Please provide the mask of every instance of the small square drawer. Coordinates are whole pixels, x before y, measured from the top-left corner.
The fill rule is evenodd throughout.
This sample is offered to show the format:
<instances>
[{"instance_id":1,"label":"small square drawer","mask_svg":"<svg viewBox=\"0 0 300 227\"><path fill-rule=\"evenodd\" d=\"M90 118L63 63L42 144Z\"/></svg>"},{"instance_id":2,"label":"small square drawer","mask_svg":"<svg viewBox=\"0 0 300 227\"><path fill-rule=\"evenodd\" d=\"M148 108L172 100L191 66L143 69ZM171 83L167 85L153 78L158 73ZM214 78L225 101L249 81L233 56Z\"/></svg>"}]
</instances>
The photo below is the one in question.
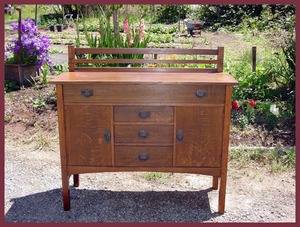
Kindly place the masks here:
<instances>
[{"instance_id":1,"label":"small square drawer","mask_svg":"<svg viewBox=\"0 0 300 227\"><path fill-rule=\"evenodd\" d=\"M142 125L144 124L129 125L125 124L127 125L115 125L114 132L115 143L123 143L154 144L158 144L156 145L165 144L173 144L173 133L174 133L172 125Z\"/></svg>"},{"instance_id":2,"label":"small square drawer","mask_svg":"<svg viewBox=\"0 0 300 227\"><path fill-rule=\"evenodd\" d=\"M152 167L150 166L157 167L161 166L164 167L171 167L172 165L172 157L173 147L157 147L129 146L116 146L115 149L115 166L121 166L128 167L126 166L143 167Z\"/></svg>"},{"instance_id":3,"label":"small square drawer","mask_svg":"<svg viewBox=\"0 0 300 227\"><path fill-rule=\"evenodd\" d=\"M114 121L117 122L157 122L172 123L174 118L173 115L173 107L157 106L116 106L118 107L114 107Z\"/></svg>"}]
</instances>

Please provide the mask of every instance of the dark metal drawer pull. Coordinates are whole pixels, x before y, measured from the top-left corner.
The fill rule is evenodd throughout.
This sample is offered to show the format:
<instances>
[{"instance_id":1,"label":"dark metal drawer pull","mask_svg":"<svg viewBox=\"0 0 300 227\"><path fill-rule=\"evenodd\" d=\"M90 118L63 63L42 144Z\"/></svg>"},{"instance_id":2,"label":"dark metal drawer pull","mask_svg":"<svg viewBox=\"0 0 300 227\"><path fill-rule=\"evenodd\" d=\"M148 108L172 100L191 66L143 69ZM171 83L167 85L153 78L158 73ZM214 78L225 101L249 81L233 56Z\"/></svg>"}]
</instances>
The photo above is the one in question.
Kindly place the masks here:
<instances>
[{"instance_id":1,"label":"dark metal drawer pull","mask_svg":"<svg viewBox=\"0 0 300 227\"><path fill-rule=\"evenodd\" d=\"M110 130L106 129L105 128L104 134L104 138L105 144L109 144L111 139L111 135Z\"/></svg>"},{"instance_id":2,"label":"dark metal drawer pull","mask_svg":"<svg viewBox=\"0 0 300 227\"><path fill-rule=\"evenodd\" d=\"M149 159L149 155L147 154L140 154L138 157L140 161L147 161Z\"/></svg>"},{"instance_id":3,"label":"dark metal drawer pull","mask_svg":"<svg viewBox=\"0 0 300 227\"><path fill-rule=\"evenodd\" d=\"M196 90L196 92L195 93L198 98L205 98L206 97L208 93L207 90Z\"/></svg>"},{"instance_id":4,"label":"dark metal drawer pull","mask_svg":"<svg viewBox=\"0 0 300 227\"><path fill-rule=\"evenodd\" d=\"M140 130L138 133L139 138L144 139L148 137L149 136L149 132L144 130Z\"/></svg>"},{"instance_id":5,"label":"dark metal drawer pull","mask_svg":"<svg viewBox=\"0 0 300 227\"><path fill-rule=\"evenodd\" d=\"M177 139L178 143L182 143L183 141L184 135L183 134L183 130L182 129L178 129L176 137L177 137Z\"/></svg>"},{"instance_id":6,"label":"dark metal drawer pull","mask_svg":"<svg viewBox=\"0 0 300 227\"><path fill-rule=\"evenodd\" d=\"M88 97L93 96L93 90L91 89L83 89L82 91L81 89L81 94L82 96L87 98Z\"/></svg>"},{"instance_id":7,"label":"dark metal drawer pull","mask_svg":"<svg viewBox=\"0 0 300 227\"><path fill-rule=\"evenodd\" d=\"M145 110L140 110L138 115L140 115L138 116L142 119L146 119L146 118L150 117L151 113L151 111Z\"/></svg>"}]
</instances>

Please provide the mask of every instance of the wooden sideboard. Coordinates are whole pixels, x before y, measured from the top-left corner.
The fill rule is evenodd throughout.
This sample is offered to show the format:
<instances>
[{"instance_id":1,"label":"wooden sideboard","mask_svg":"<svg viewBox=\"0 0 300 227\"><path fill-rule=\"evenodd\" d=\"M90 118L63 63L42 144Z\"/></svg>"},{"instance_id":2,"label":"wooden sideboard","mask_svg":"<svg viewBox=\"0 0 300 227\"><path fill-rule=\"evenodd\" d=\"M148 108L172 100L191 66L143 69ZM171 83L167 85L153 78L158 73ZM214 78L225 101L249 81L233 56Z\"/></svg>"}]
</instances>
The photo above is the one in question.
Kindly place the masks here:
<instances>
[{"instance_id":1,"label":"wooden sideboard","mask_svg":"<svg viewBox=\"0 0 300 227\"><path fill-rule=\"evenodd\" d=\"M84 173L115 171L149 171L203 174L213 176L212 187L219 190L219 205L218 210L219 214L224 214L229 138L232 87L238 82L227 73L152 72L64 72L50 82L56 84L59 128L64 210L70 210L69 177L74 175L74 186L79 186L79 174Z\"/></svg>"}]
</instances>

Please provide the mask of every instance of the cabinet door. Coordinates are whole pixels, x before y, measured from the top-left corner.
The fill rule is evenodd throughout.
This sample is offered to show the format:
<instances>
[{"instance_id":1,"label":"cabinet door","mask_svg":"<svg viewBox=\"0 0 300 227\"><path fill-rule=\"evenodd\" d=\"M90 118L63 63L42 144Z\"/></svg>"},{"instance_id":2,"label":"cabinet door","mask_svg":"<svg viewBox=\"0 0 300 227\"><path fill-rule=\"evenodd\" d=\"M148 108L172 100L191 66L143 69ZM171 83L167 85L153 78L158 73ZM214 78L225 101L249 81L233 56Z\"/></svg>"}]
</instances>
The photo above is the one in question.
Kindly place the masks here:
<instances>
[{"instance_id":1,"label":"cabinet door","mask_svg":"<svg viewBox=\"0 0 300 227\"><path fill-rule=\"evenodd\" d=\"M215 107L204 106L200 107L176 107L176 141L175 162L175 166L180 167L180 166L187 167L191 166L196 167L220 167L221 163L222 132L223 128L223 114L224 108L221 106Z\"/></svg>"},{"instance_id":2,"label":"cabinet door","mask_svg":"<svg viewBox=\"0 0 300 227\"><path fill-rule=\"evenodd\" d=\"M65 107L66 121L66 137L68 160L68 165L89 166L112 166L112 158L111 129L112 108L107 106L87 105L69 105Z\"/></svg>"}]
</instances>

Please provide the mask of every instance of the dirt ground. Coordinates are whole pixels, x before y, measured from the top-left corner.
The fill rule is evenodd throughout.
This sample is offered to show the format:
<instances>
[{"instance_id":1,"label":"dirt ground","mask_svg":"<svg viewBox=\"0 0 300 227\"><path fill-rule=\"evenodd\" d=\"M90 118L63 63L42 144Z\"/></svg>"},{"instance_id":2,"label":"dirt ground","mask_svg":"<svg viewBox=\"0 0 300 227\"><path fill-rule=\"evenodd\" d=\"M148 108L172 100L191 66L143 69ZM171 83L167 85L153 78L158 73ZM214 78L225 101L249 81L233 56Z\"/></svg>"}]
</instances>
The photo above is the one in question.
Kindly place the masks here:
<instances>
[{"instance_id":1,"label":"dirt ground","mask_svg":"<svg viewBox=\"0 0 300 227\"><path fill-rule=\"evenodd\" d=\"M57 120L57 115L55 103L52 98L55 91L54 86L50 85L43 88L38 92L33 88L27 88L5 94L5 216L5 222L295 222L296 211L295 172L289 171L274 173L270 171L270 167L253 163L246 166L238 165L229 160L227 193L226 198L226 213L220 216L217 212L218 202L218 191L211 190L211 177L192 174L163 174L159 177L149 180L147 176L152 174L135 172L131 173L108 173L86 174L82 175L80 189L71 189L71 198L72 210L65 213L62 208ZM230 147L267 146L295 146L295 133L288 129L272 132L265 131L261 128L250 128L245 131L232 130L230 136ZM229 46L244 45L233 41L232 35L222 36L203 33L203 37L214 40L212 48L226 42ZM33 109L33 102L40 97L47 100L48 109ZM53 55L56 61L66 58L66 52Z\"/></svg>"}]
</instances>

